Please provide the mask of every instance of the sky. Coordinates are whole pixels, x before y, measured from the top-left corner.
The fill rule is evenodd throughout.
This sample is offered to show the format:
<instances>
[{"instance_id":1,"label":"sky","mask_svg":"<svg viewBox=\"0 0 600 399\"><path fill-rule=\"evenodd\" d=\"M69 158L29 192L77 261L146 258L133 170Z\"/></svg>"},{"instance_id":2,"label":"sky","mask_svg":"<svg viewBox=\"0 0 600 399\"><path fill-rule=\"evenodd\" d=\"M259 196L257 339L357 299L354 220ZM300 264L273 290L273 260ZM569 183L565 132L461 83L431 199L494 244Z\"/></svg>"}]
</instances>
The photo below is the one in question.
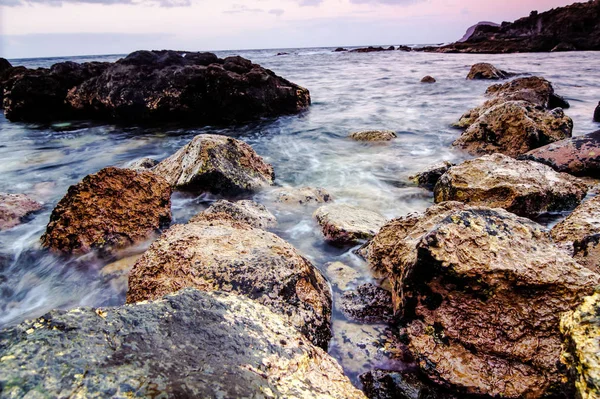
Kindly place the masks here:
<instances>
[{"instance_id":1,"label":"sky","mask_svg":"<svg viewBox=\"0 0 600 399\"><path fill-rule=\"evenodd\" d=\"M340 46L419 44L429 44L457 41L468 27L480 21L511 21L527 15L533 10L543 11L573 3L573 0L504 0L500 3L487 0L0 0L0 57L13 58L111 54L122 54L141 49L171 49L195 51Z\"/></svg>"}]
</instances>

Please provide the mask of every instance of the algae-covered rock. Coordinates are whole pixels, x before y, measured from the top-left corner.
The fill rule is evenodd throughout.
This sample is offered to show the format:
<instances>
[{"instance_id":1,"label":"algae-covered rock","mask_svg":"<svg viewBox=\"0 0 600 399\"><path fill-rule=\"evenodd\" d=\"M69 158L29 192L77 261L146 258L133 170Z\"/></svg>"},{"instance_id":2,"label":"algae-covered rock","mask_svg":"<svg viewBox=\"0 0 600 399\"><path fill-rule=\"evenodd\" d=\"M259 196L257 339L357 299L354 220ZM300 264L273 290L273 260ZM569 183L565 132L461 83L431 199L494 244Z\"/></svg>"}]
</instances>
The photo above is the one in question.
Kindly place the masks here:
<instances>
[{"instance_id":1,"label":"algae-covered rock","mask_svg":"<svg viewBox=\"0 0 600 399\"><path fill-rule=\"evenodd\" d=\"M86 177L79 183L70 187L67 193L59 202L52 213L45 233L42 237L42 245L52 250L68 254L75 253L79 254L97 250L105 255L143 241L149 238L160 229L168 226L171 220L171 188L165 179L150 172L139 173L131 170L108 167Z\"/></svg>"},{"instance_id":2,"label":"algae-covered rock","mask_svg":"<svg viewBox=\"0 0 600 399\"><path fill-rule=\"evenodd\" d=\"M278 224L276 218L265 206L250 200L243 200L232 202L225 200L220 200L215 202L207 209L197 216L201 218L207 214L213 214L224 213L232 217L233 219L244 222L254 227L264 229L274 227ZM192 218L189 222L193 222L196 218Z\"/></svg>"},{"instance_id":3,"label":"algae-covered rock","mask_svg":"<svg viewBox=\"0 0 600 399\"><path fill-rule=\"evenodd\" d=\"M495 208L502 208L521 216L534 217L546 212L569 210L575 208L586 195L588 188L584 182L567 174L556 172L548 166L532 161L518 161L501 154L493 154L470 160L449 169L438 181L434 190L435 203L447 201L459 201L473 205L480 205Z\"/></svg>"},{"instance_id":4,"label":"algae-covered rock","mask_svg":"<svg viewBox=\"0 0 600 399\"><path fill-rule=\"evenodd\" d=\"M352 139L358 141L366 141L370 142L383 141L389 141L397 137L396 133L392 131L386 130L370 130L364 131L353 132L348 136Z\"/></svg>"},{"instance_id":5,"label":"algae-covered rock","mask_svg":"<svg viewBox=\"0 0 600 399\"><path fill-rule=\"evenodd\" d=\"M24 194L16 194L0 193L0 231L12 228L22 223L25 217L41 209L43 205Z\"/></svg>"},{"instance_id":6,"label":"algae-covered rock","mask_svg":"<svg viewBox=\"0 0 600 399\"><path fill-rule=\"evenodd\" d=\"M376 212L344 204L332 204L322 206L315 211L314 216L321 227L325 239L329 242L337 244L353 244L372 237L386 221L382 215Z\"/></svg>"},{"instance_id":7,"label":"algae-covered rock","mask_svg":"<svg viewBox=\"0 0 600 399\"><path fill-rule=\"evenodd\" d=\"M130 397L231 398L300 398L315 397L332 399L365 398L361 391L354 388L335 360L292 328L286 319L253 300L225 293L210 293L187 289L156 301L110 308L81 308L70 311L51 311L43 317L0 331L0 384L2 397L62 397L83 398Z\"/></svg>"},{"instance_id":8,"label":"algae-covered rock","mask_svg":"<svg viewBox=\"0 0 600 399\"><path fill-rule=\"evenodd\" d=\"M442 161L444 162L437 163L420 172L413 176L408 177L420 187L432 190L437 182L441 176L449 170L454 164L447 161Z\"/></svg>"},{"instance_id":9,"label":"algae-covered rock","mask_svg":"<svg viewBox=\"0 0 600 399\"><path fill-rule=\"evenodd\" d=\"M208 191L216 193L233 193L253 191L273 184L274 174L272 166L268 164L247 144L239 140L221 135L200 134L174 154L161 162L152 171L163 177L176 189L192 191Z\"/></svg>"},{"instance_id":10,"label":"algae-covered rock","mask_svg":"<svg viewBox=\"0 0 600 399\"><path fill-rule=\"evenodd\" d=\"M500 70L493 65L488 63L477 63L472 66L467 76L467 80L495 80L506 79L512 75L505 71Z\"/></svg>"},{"instance_id":11,"label":"algae-covered rock","mask_svg":"<svg viewBox=\"0 0 600 399\"><path fill-rule=\"evenodd\" d=\"M326 348L330 338L331 298L330 290L325 279L317 269L291 245L275 235L234 219L225 213L200 215L187 225L174 225L156 240L138 261L130 273L127 299L128 303L154 299L186 287L191 287L206 291L224 291L238 293L265 305L275 312L289 317L290 323L317 345Z\"/></svg>"}]
</instances>

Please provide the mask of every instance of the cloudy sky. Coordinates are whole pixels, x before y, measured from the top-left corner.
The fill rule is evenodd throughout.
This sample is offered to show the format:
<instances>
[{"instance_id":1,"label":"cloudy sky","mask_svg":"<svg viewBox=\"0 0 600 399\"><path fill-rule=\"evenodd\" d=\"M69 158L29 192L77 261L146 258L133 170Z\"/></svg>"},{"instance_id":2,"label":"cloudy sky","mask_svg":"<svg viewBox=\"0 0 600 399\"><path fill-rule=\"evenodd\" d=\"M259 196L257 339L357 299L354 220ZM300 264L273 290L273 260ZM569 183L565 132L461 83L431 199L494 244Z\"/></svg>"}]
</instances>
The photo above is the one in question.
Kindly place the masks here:
<instances>
[{"instance_id":1,"label":"cloudy sky","mask_svg":"<svg viewBox=\"0 0 600 399\"><path fill-rule=\"evenodd\" d=\"M458 40L469 26L484 19L497 22L510 21L529 14L532 9L541 11L569 4L574 0L504 0L500 3L486 0L0 0L0 56L10 58L127 53L133 50L167 48L187 50L208 50L340 46L379 44L412 44L448 42Z\"/></svg>"}]
</instances>

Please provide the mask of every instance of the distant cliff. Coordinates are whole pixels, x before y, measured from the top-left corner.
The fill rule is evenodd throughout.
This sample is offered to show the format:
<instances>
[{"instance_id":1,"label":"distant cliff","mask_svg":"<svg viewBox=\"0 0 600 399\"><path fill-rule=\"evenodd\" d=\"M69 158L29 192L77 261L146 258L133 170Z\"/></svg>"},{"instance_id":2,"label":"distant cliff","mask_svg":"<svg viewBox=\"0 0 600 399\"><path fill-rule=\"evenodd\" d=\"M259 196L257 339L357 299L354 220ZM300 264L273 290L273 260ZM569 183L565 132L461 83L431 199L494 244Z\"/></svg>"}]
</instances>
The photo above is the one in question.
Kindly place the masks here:
<instances>
[{"instance_id":1,"label":"distant cliff","mask_svg":"<svg viewBox=\"0 0 600 399\"><path fill-rule=\"evenodd\" d=\"M498 27L501 25L496 23L488 21L482 21L468 28L465 34L458 42L465 42L469 40L475 32L476 29L481 26L491 26Z\"/></svg>"}]
</instances>

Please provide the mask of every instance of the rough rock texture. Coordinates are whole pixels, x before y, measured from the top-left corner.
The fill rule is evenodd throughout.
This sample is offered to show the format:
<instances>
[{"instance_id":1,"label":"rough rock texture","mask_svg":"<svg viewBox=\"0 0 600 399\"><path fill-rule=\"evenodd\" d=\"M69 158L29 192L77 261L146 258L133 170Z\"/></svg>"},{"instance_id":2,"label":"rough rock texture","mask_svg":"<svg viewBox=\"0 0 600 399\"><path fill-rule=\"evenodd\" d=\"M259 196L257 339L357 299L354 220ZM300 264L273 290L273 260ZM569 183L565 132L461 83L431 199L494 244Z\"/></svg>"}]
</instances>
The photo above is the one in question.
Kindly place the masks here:
<instances>
[{"instance_id":1,"label":"rough rock texture","mask_svg":"<svg viewBox=\"0 0 600 399\"><path fill-rule=\"evenodd\" d=\"M495 80L506 79L512 75L505 71L501 70L497 68L493 65L488 63L477 63L472 66L467 76L467 80Z\"/></svg>"},{"instance_id":2,"label":"rough rock texture","mask_svg":"<svg viewBox=\"0 0 600 399\"><path fill-rule=\"evenodd\" d=\"M0 382L3 397L58 397L91 398L115 397L244 398L365 398L361 391L354 388L336 361L288 325L287 320L271 312L268 308L244 297L223 293L209 293L188 289L157 301L103 309L81 308L70 311L53 311L33 321L28 321L0 332Z\"/></svg>"},{"instance_id":3,"label":"rough rock texture","mask_svg":"<svg viewBox=\"0 0 600 399\"><path fill-rule=\"evenodd\" d=\"M276 235L235 220L225 214L209 214L195 218L194 222L183 225L174 225L152 244L136 264L130 274L127 302L135 302L157 298L185 287L191 287L206 291L226 291L244 295L265 305L275 312L289 317L292 324L318 346L326 348L331 335L329 324L331 316L331 293L326 281L317 269L293 247Z\"/></svg>"},{"instance_id":4,"label":"rough rock texture","mask_svg":"<svg viewBox=\"0 0 600 399\"><path fill-rule=\"evenodd\" d=\"M415 214L391 221L372 239L367 251L370 264L376 269L387 270L392 280L394 306L408 324L407 331L409 346L421 369L433 382L466 394L477 394L513 398L536 398L566 390L565 371L560 366L561 340L558 328L560 313L576 308L584 296L591 294L600 280L600 276L578 264L565 252L556 247L543 226L500 209L467 206L457 202L446 202L429 208L423 215Z\"/></svg>"},{"instance_id":5,"label":"rough rock texture","mask_svg":"<svg viewBox=\"0 0 600 399\"><path fill-rule=\"evenodd\" d=\"M571 137L573 126L573 122L571 118L565 115L561 107L550 111L546 111L524 101L506 101L490 108L476 119L453 145L464 149L471 154L478 155L498 152L515 157L536 148Z\"/></svg>"},{"instance_id":6,"label":"rough rock texture","mask_svg":"<svg viewBox=\"0 0 600 399\"><path fill-rule=\"evenodd\" d=\"M566 352L564 357L570 368L570 373L575 382L578 398L583 399L594 399L600 397L600 342L598 338L600 334L600 291L593 295L585 298L582 304L574 311L566 314L561 318L560 327L561 331L565 337Z\"/></svg>"},{"instance_id":7,"label":"rough rock texture","mask_svg":"<svg viewBox=\"0 0 600 399\"><path fill-rule=\"evenodd\" d=\"M147 239L160 229L168 226L171 220L171 188L164 179L150 172L139 173L131 170L108 167L94 174L88 175L79 183L70 187L66 194L59 202L52 213L45 233L42 237L42 245L52 250L68 254L79 254L97 250L102 254L109 254L116 250L138 243Z\"/></svg>"},{"instance_id":8,"label":"rough rock texture","mask_svg":"<svg viewBox=\"0 0 600 399\"><path fill-rule=\"evenodd\" d=\"M520 156L519 159L525 159L540 162L550 166L554 169L560 172L564 172L578 176L583 176L600 177L600 130L586 135L563 140L538 148Z\"/></svg>"},{"instance_id":9,"label":"rough rock texture","mask_svg":"<svg viewBox=\"0 0 600 399\"><path fill-rule=\"evenodd\" d=\"M551 231L551 236L556 242L561 244L570 251L578 262L593 271L600 273L600 196L597 196L584 202L579 206L565 219L553 227Z\"/></svg>"},{"instance_id":10,"label":"rough rock texture","mask_svg":"<svg viewBox=\"0 0 600 399\"><path fill-rule=\"evenodd\" d=\"M511 23L505 21L499 26L477 26L467 40L436 48L428 48L426 51L472 53L505 53L528 52L548 52L558 46L575 50L600 50L600 0L594 0L585 2L580 2L564 7L558 7L542 13L533 10L529 17L522 18Z\"/></svg>"},{"instance_id":11,"label":"rough rock texture","mask_svg":"<svg viewBox=\"0 0 600 399\"><path fill-rule=\"evenodd\" d=\"M593 118L595 122L600 122L600 101L599 103L595 110L594 114L594 118Z\"/></svg>"},{"instance_id":12,"label":"rough rock texture","mask_svg":"<svg viewBox=\"0 0 600 399\"><path fill-rule=\"evenodd\" d=\"M548 166L532 161L519 161L501 154L493 154L470 160L449 169L438 181L434 190L435 203L446 201L459 201L473 205L479 205L497 208L503 208L520 216L535 217L546 212L569 210L575 208L586 195L588 188L584 182L568 174L556 172Z\"/></svg>"},{"instance_id":13,"label":"rough rock texture","mask_svg":"<svg viewBox=\"0 0 600 399\"><path fill-rule=\"evenodd\" d=\"M422 382L415 373L383 370L376 369L360 375L360 380L363 385L363 390L369 399L458 399L457 396L439 390ZM464 399L463 395L460 399Z\"/></svg>"},{"instance_id":14,"label":"rough rock texture","mask_svg":"<svg viewBox=\"0 0 600 399\"><path fill-rule=\"evenodd\" d=\"M376 212L344 204L332 204L322 206L315 211L314 216L321 227L326 240L332 243L339 244L353 244L373 237L379 230L379 228L385 224L386 220L383 216Z\"/></svg>"},{"instance_id":15,"label":"rough rock texture","mask_svg":"<svg viewBox=\"0 0 600 399\"><path fill-rule=\"evenodd\" d=\"M313 204L327 203L333 200L332 196L324 189L319 187L314 188L310 187L302 187L300 188L288 187L278 188L269 193L274 196L274 201L279 203L292 204L298 204L302 205Z\"/></svg>"},{"instance_id":16,"label":"rough rock texture","mask_svg":"<svg viewBox=\"0 0 600 399\"><path fill-rule=\"evenodd\" d=\"M30 214L41 209L43 205L23 194L16 194L0 193L0 231L14 227L22 223L23 219Z\"/></svg>"},{"instance_id":17,"label":"rough rock texture","mask_svg":"<svg viewBox=\"0 0 600 399\"><path fill-rule=\"evenodd\" d=\"M216 193L235 193L255 190L273 184L274 174L272 166L268 164L247 144L239 140L221 135L202 134L197 136L173 155L160 162L152 171L157 174L164 177L174 188L198 192L203 191L208 191Z\"/></svg>"},{"instance_id":18,"label":"rough rock texture","mask_svg":"<svg viewBox=\"0 0 600 399\"><path fill-rule=\"evenodd\" d=\"M129 169L140 172L150 170L156 166L159 162L157 160L150 158L145 157L147 158L141 158L130 163L127 167Z\"/></svg>"},{"instance_id":19,"label":"rough rock texture","mask_svg":"<svg viewBox=\"0 0 600 399\"><path fill-rule=\"evenodd\" d=\"M340 300L338 305L342 313L349 319L365 323L390 323L394 321L392 302L392 296L390 292L380 287L368 283L359 286L356 290L348 291L344 292Z\"/></svg>"},{"instance_id":20,"label":"rough rock texture","mask_svg":"<svg viewBox=\"0 0 600 399\"><path fill-rule=\"evenodd\" d=\"M350 133L349 137L354 140L359 141L367 141L371 142L378 141L389 141L397 137L396 133L392 131L384 130L370 130L368 131L364 131L354 132Z\"/></svg>"},{"instance_id":21,"label":"rough rock texture","mask_svg":"<svg viewBox=\"0 0 600 399\"><path fill-rule=\"evenodd\" d=\"M501 25L490 21L481 21L476 24L469 27L461 39L459 39L459 42L464 42L468 40L473 34L474 33L476 28L480 26L494 26L498 27Z\"/></svg>"},{"instance_id":22,"label":"rough rock texture","mask_svg":"<svg viewBox=\"0 0 600 399\"><path fill-rule=\"evenodd\" d=\"M200 214L190 220L190 222L193 222L199 218L203 218L207 214L213 214L224 213L230 216L235 220L244 222L252 226L252 227L264 229L274 227L277 225L276 217L264 206L256 202L249 200L243 200L232 202L225 200L220 200L215 202L208 208Z\"/></svg>"},{"instance_id":23,"label":"rough rock texture","mask_svg":"<svg viewBox=\"0 0 600 399\"><path fill-rule=\"evenodd\" d=\"M421 83L436 83L436 79L434 77L427 75L421 79Z\"/></svg>"},{"instance_id":24,"label":"rough rock texture","mask_svg":"<svg viewBox=\"0 0 600 399\"><path fill-rule=\"evenodd\" d=\"M449 170L454 164L447 161L442 161L444 162L437 163L429 167L425 170L414 175L409 177L412 181L420 187L432 190L437 182L441 176Z\"/></svg>"},{"instance_id":25,"label":"rough rock texture","mask_svg":"<svg viewBox=\"0 0 600 399\"><path fill-rule=\"evenodd\" d=\"M357 281L360 279L361 275L358 271L351 267L341 262L338 261L329 263L324 266L325 272L329 280L332 285L338 287L341 291L345 291L351 286L356 285Z\"/></svg>"}]
</instances>

